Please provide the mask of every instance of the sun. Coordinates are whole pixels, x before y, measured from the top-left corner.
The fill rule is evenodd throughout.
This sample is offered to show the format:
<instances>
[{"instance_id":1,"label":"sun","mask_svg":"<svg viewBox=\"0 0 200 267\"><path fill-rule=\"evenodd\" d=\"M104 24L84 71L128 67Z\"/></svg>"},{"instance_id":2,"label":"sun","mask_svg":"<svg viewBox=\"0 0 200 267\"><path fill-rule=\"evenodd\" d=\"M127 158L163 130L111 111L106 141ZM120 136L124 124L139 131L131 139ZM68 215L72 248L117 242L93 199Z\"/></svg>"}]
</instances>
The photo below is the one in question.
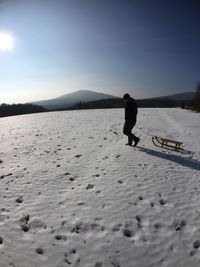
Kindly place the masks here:
<instances>
[{"instance_id":1,"label":"sun","mask_svg":"<svg viewBox=\"0 0 200 267\"><path fill-rule=\"evenodd\" d=\"M10 33L0 32L0 51L12 51L14 47L14 38L9 34Z\"/></svg>"}]
</instances>

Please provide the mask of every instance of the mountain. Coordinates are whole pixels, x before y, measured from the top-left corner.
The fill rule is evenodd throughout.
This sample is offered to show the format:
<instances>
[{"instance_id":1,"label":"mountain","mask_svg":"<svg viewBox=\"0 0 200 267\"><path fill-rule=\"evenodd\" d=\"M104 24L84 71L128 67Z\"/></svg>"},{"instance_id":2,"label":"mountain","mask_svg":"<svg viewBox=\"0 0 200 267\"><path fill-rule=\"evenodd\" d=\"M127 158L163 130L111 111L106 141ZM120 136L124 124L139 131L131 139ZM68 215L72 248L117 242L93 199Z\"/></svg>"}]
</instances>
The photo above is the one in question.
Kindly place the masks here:
<instances>
[{"instance_id":1,"label":"mountain","mask_svg":"<svg viewBox=\"0 0 200 267\"><path fill-rule=\"evenodd\" d=\"M165 96L157 97L153 98L141 99L137 100L138 106L141 107L178 107L183 106L193 99L195 95L195 92L183 92L185 93L181 93Z\"/></svg>"},{"instance_id":2,"label":"mountain","mask_svg":"<svg viewBox=\"0 0 200 267\"><path fill-rule=\"evenodd\" d=\"M35 102L33 103L44 107L49 109L66 108L67 108L77 103L82 102L88 102L100 100L105 99L111 99L118 98L118 97L111 95L105 94L87 90L80 90L72 93L66 94L64 95L53 99L40 101Z\"/></svg>"},{"instance_id":3,"label":"mountain","mask_svg":"<svg viewBox=\"0 0 200 267\"><path fill-rule=\"evenodd\" d=\"M159 97L160 98L166 98L170 99L174 101L178 101L185 102L192 100L195 95L195 92L186 92L184 93L180 93L167 96Z\"/></svg>"}]
</instances>

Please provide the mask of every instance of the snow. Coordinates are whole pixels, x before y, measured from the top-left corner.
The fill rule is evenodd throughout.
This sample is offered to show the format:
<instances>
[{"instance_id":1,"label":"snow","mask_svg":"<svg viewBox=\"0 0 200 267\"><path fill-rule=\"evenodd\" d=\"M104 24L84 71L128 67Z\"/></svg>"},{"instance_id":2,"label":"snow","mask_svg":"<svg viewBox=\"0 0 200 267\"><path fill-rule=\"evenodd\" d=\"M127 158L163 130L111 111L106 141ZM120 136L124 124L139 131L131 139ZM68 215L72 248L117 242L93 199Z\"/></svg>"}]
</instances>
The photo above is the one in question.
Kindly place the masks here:
<instances>
[{"instance_id":1,"label":"snow","mask_svg":"<svg viewBox=\"0 0 200 267\"><path fill-rule=\"evenodd\" d=\"M92 267L153 267L158 266L177 267L200 266L200 148L200 119L199 114L180 109L139 109L138 122L133 132L142 139L136 148L125 146L128 138L122 134L124 115L123 109L108 109L106 110L89 110L54 112L1 118L0 123L1 146L0 151L0 266L30 267L35 266L61 267L69 266ZM183 151L176 152L155 147L151 141L152 134L183 141Z\"/></svg>"}]
</instances>

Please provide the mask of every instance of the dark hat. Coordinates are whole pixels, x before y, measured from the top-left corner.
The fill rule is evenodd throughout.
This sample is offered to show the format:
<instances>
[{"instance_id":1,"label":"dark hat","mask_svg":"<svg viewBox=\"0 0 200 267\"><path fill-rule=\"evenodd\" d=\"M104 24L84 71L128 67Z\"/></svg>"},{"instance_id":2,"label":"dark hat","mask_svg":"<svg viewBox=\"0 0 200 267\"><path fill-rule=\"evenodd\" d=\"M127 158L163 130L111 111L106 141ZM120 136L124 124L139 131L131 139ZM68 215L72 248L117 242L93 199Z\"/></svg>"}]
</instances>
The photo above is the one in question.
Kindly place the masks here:
<instances>
[{"instance_id":1,"label":"dark hat","mask_svg":"<svg viewBox=\"0 0 200 267\"><path fill-rule=\"evenodd\" d=\"M125 95L124 93L123 99L129 99L130 97L130 96L127 92Z\"/></svg>"}]
</instances>

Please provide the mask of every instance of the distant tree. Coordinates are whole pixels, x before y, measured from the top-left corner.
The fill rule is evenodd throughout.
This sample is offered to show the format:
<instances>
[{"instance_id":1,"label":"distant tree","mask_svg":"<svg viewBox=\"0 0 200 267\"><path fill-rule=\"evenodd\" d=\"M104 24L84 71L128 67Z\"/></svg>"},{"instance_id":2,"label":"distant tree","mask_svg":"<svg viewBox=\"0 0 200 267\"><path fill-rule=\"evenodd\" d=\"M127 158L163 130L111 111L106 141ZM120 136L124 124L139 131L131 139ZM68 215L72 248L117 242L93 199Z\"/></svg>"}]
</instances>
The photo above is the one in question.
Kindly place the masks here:
<instances>
[{"instance_id":1,"label":"distant tree","mask_svg":"<svg viewBox=\"0 0 200 267\"><path fill-rule=\"evenodd\" d=\"M82 109L82 102L81 100L78 104L78 108L81 109Z\"/></svg>"},{"instance_id":2,"label":"distant tree","mask_svg":"<svg viewBox=\"0 0 200 267\"><path fill-rule=\"evenodd\" d=\"M184 109L185 107L185 103L181 103L181 108Z\"/></svg>"},{"instance_id":3,"label":"distant tree","mask_svg":"<svg viewBox=\"0 0 200 267\"><path fill-rule=\"evenodd\" d=\"M195 96L196 99L200 100L200 81L197 86L197 88Z\"/></svg>"},{"instance_id":4,"label":"distant tree","mask_svg":"<svg viewBox=\"0 0 200 267\"><path fill-rule=\"evenodd\" d=\"M200 112L200 81L197 85L196 92L194 98L191 102L191 107L192 109L197 111Z\"/></svg>"}]
</instances>

